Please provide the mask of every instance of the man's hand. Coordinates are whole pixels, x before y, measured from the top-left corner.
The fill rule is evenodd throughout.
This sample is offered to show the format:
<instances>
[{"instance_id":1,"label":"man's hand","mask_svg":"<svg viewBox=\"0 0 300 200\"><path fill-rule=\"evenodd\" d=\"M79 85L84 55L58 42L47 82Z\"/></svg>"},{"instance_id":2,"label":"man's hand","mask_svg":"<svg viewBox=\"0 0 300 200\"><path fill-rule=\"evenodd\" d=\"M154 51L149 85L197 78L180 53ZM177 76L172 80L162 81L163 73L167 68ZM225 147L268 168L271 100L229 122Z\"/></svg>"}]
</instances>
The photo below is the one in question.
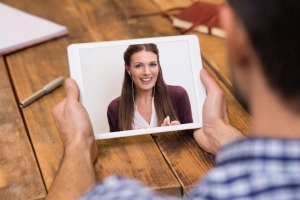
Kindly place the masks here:
<instances>
[{"instance_id":1,"label":"man's hand","mask_svg":"<svg viewBox=\"0 0 300 200\"><path fill-rule=\"evenodd\" d=\"M95 184L95 173L93 165L98 155L98 149L95 142L92 126L88 115L85 109L79 102L79 90L76 83L73 79L69 78L65 81L65 86L67 97L55 107L53 109L53 114L59 131L64 144L64 155L59 169L46 198L47 199L76 199Z\"/></svg>"},{"instance_id":2,"label":"man's hand","mask_svg":"<svg viewBox=\"0 0 300 200\"><path fill-rule=\"evenodd\" d=\"M73 148L80 148L83 150L88 150L90 154L92 162L96 160L98 153L98 149L95 143L92 126L89 118L88 114L83 106L78 102L79 96L79 91L78 87L76 83L73 79L69 78L65 82L65 88L67 96L64 100L54 107L52 112L56 122L56 125L61 135L64 145L66 151Z\"/></svg>"},{"instance_id":3,"label":"man's hand","mask_svg":"<svg viewBox=\"0 0 300 200\"><path fill-rule=\"evenodd\" d=\"M200 129L194 131L194 137L197 143L206 151L215 155L219 149L224 145L230 142L240 138L244 138L244 135L236 129L230 125L227 110L227 106L223 91L221 90L213 79L204 68L200 73L200 77L205 87L207 92L207 96L203 108L203 114L202 118L203 122L203 127Z\"/></svg>"}]
</instances>

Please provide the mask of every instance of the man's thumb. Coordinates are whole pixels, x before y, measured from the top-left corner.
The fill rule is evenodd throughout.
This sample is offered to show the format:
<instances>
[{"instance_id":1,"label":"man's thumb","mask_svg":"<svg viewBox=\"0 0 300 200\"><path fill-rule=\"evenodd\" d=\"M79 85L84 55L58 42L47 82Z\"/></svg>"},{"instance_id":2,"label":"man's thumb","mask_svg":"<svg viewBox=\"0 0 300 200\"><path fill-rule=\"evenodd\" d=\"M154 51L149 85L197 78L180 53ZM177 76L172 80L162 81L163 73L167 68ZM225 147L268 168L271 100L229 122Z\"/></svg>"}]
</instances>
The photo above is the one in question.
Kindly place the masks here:
<instances>
[{"instance_id":1,"label":"man's thumb","mask_svg":"<svg viewBox=\"0 0 300 200\"><path fill-rule=\"evenodd\" d=\"M68 78L67 80L66 78L65 84L65 88L67 95L67 101L75 101L73 100L78 101L79 97L79 89L74 79L70 78Z\"/></svg>"}]
</instances>

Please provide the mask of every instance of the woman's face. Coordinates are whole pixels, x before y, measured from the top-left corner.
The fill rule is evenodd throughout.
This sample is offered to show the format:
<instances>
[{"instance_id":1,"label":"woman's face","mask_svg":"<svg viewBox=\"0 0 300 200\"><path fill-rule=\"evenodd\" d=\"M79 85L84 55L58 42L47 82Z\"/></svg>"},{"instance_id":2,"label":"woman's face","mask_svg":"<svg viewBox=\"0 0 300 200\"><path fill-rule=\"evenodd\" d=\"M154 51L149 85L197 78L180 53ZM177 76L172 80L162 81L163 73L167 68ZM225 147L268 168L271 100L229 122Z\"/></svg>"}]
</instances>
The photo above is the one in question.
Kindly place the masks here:
<instances>
[{"instance_id":1,"label":"woman's face","mask_svg":"<svg viewBox=\"0 0 300 200\"><path fill-rule=\"evenodd\" d=\"M156 54L152 52L143 50L139 52L135 53L131 56L131 60L130 67L126 66L127 72L128 70L131 74L132 79L136 87L137 92L141 91L145 91L152 90L157 80L157 79L159 72L159 67Z\"/></svg>"}]
</instances>

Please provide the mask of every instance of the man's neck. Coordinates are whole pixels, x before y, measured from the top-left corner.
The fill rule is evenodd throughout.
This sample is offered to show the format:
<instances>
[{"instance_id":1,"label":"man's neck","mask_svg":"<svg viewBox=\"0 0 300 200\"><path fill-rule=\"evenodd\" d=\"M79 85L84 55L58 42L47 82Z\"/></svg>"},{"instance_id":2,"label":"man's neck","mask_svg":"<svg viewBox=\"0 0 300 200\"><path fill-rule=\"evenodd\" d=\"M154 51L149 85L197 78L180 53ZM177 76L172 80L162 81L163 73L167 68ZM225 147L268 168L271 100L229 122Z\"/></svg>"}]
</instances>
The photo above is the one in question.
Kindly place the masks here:
<instances>
[{"instance_id":1,"label":"man's neck","mask_svg":"<svg viewBox=\"0 0 300 200\"><path fill-rule=\"evenodd\" d=\"M264 79L257 78L255 82L253 82L255 94L252 94L253 97L250 101L251 109L251 113L253 117L252 124L253 132L254 136L265 137L276 137L281 138L300 139L300 114L295 112L287 107L286 102L280 98L280 96L270 88Z\"/></svg>"}]
</instances>

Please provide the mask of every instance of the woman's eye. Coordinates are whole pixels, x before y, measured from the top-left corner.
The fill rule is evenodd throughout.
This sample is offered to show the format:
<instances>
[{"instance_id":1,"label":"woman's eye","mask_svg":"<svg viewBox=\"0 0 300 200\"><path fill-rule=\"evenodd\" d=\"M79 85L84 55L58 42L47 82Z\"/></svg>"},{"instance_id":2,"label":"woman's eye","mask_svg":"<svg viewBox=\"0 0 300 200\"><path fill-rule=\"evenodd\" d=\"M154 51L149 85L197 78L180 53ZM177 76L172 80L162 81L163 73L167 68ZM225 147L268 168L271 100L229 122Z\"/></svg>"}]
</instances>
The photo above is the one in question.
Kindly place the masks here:
<instances>
[{"instance_id":1,"label":"woman's eye","mask_svg":"<svg viewBox=\"0 0 300 200\"><path fill-rule=\"evenodd\" d=\"M158 65L156 63L152 63L151 62L150 66L154 67Z\"/></svg>"},{"instance_id":2,"label":"woman's eye","mask_svg":"<svg viewBox=\"0 0 300 200\"><path fill-rule=\"evenodd\" d=\"M141 65L137 65L134 67L138 68L143 67Z\"/></svg>"}]
</instances>

